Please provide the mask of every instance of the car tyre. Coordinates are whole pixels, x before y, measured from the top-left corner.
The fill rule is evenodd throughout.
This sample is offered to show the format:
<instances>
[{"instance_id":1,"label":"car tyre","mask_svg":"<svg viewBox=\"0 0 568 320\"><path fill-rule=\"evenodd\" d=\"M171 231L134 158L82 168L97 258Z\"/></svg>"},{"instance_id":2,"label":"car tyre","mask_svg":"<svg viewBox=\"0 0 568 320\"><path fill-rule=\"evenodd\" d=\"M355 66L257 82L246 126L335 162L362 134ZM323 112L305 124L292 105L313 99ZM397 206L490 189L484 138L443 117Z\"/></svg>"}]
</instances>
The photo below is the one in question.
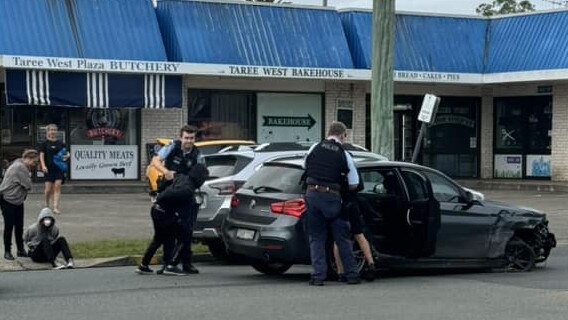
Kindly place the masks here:
<instances>
[{"instance_id":1,"label":"car tyre","mask_svg":"<svg viewBox=\"0 0 568 320\"><path fill-rule=\"evenodd\" d=\"M250 264L256 270L261 273L268 275L280 275L284 273L291 268L292 264L289 263L277 262L256 261Z\"/></svg>"},{"instance_id":2,"label":"car tyre","mask_svg":"<svg viewBox=\"0 0 568 320\"><path fill-rule=\"evenodd\" d=\"M206 244L208 247L209 251L214 258L220 261L225 262L232 262L232 256L227 250L223 241L215 241L211 242L207 242Z\"/></svg>"},{"instance_id":3,"label":"car tyre","mask_svg":"<svg viewBox=\"0 0 568 320\"><path fill-rule=\"evenodd\" d=\"M509 242L506 247L505 252L505 257L507 260L507 266L509 271L524 271L522 272L530 271L535 265L536 256L534 251L526 242L521 239L517 237L513 237Z\"/></svg>"}]
</instances>

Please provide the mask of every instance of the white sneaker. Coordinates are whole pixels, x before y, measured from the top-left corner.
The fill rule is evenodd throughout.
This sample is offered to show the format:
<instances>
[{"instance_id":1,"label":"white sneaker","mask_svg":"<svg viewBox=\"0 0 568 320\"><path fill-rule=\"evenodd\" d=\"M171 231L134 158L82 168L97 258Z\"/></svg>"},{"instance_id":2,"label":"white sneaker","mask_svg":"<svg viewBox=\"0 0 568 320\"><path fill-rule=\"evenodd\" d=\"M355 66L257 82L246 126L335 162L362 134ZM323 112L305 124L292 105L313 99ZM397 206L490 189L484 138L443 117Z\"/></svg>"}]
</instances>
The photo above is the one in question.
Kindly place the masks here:
<instances>
[{"instance_id":1,"label":"white sneaker","mask_svg":"<svg viewBox=\"0 0 568 320\"><path fill-rule=\"evenodd\" d=\"M54 262L53 269L54 270L58 270L65 269L66 267L66 265L63 265L56 262L55 264Z\"/></svg>"},{"instance_id":2,"label":"white sneaker","mask_svg":"<svg viewBox=\"0 0 568 320\"><path fill-rule=\"evenodd\" d=\"M69 259L69 260L66 265L66 268L69 269L73 269L75 267L73 259Z\"/></svg>"}]
</instances>

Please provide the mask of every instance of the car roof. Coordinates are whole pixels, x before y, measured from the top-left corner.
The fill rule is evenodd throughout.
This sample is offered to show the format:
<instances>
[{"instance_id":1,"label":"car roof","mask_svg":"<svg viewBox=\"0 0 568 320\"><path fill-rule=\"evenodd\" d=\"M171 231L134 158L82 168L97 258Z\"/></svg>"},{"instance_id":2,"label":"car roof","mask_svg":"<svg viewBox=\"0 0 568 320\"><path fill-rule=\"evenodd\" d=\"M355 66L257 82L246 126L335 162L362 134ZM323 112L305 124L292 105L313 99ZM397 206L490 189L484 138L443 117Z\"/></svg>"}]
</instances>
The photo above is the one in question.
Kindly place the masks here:
<instances>
[{"instance_id":1,"label":"car roof","mask_svg":"<svg viewBox=\"0 0 568 320\"><path fill-rule=\"evenodd\" d=\"M251 140L208 140L206 141L198 141L194 144L198 147L210 146L225 145L254 145L257 143Z\"/></svg>"}]
</instances>

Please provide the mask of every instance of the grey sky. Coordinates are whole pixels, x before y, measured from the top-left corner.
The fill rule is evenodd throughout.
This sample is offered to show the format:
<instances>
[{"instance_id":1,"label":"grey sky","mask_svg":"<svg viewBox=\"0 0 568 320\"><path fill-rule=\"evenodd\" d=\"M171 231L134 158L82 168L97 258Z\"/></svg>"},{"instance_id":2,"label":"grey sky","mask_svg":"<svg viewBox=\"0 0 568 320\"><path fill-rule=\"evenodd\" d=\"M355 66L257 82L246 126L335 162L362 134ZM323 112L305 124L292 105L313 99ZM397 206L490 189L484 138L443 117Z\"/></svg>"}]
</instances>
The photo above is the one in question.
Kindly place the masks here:
<instances>
[{"instance_id":1,"label":"grey sky","mask_svg":"<svg viewBox=\"0 0 568 320\"><path fill-rule=\"evenodd\" d=\"M486 2L491 2L491 0L396 0L396 9L400 11L438 12L443 13L461 14L470 15L475 15L475 8L480 4ZM351 8L355 7L360 8L371 8L373 0L328 0L328 5L339 8L343 8L347 7ZM532 0L531 2L540 10L554 8L554 5L542 0ZM290 0L294 3L300 4L321 5L323 0Z\"/></svg>"}]
</instances>

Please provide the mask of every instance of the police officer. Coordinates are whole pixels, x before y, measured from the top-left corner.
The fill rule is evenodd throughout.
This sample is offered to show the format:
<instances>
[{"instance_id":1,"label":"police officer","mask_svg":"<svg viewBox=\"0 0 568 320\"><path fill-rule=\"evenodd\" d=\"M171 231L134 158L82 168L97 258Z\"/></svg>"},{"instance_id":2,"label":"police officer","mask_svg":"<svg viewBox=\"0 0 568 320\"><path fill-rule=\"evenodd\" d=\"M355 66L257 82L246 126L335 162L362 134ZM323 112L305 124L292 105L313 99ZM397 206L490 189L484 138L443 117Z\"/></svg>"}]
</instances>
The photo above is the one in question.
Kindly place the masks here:
<instances>
[{"instance_id":1,"label":"police officer","mask_svg":"<svg viewBox=\"0 0 568 320\"><path fill-rule=\"evenodd\" d=\"M305 197L308 209L308 231L312 266L314 270L309 285L322 286L327 274L326 249L327 233L330 228L334 240L337 244L344 269L344 275L348 284L360 284L360 279L356 267L351 245L349 224L346 218L341 215L342 202L340 192L342 183L346 178L350 190L356 190L359 183L359 178L352 157L341 146L347 136L346 127L342 122L333 122L330 126L327 139L323 140L311 148L305 160L307 190Z\"/></svg>"},{"instance_id":2,"label":"police officer","mask_svg":"<svg viewBox=\"0 0 568 320\"><path fill-rule=\"evenodd\" d=\"M196 136L197 128L189 125L185 125L180 130L180 139L172 142L160 149L157 156L152 159L152 163L157 169L163 173L166 184L172 181L175 174L188 174L193 165L200 163L205 164L204 159L199 150L194 145ZM198 212L199 206L195 201L188 201L184 203L176 206L175 210L179 216L180 220L178 227L177 237L179 244L179 249L174 255L173 264L167 266L164 270L164 274L195 274L200 272L191 264L191 245L193 230L193 226ZM182 261L182 270L178 269L177 264Z\"/></svg>"}]
</instances>

